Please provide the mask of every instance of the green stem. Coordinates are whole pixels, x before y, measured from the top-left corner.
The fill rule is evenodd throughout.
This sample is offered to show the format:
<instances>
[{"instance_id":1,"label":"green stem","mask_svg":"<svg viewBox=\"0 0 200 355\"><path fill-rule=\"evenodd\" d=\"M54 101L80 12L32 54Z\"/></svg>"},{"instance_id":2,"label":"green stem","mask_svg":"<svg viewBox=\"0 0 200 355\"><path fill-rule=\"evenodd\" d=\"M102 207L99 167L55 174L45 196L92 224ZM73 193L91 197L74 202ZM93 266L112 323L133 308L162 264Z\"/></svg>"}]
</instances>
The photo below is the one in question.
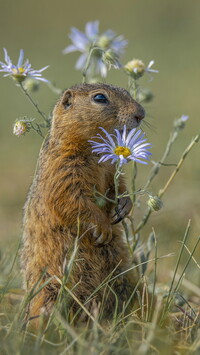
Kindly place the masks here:
<instances>
[{"instance_id":1,"label":"green stem","mask_svg":"<svg viewBox=\"0 0 200 355\"><path fill-rule=\"evenodd\" d=\"M89 51L89 52L85 66L82 73L83 77L83 78L82 82L85 83L86 83L86 76L88 69L89 68L92 56L93 55L95 51L100 51L104 52L103 51L100 47L94 46L92 46Z\"/></svg>"},{"instance_id":2,"label":"green stem","mask_svg":"<svg viewBox=\"0 0 200 355\"><path fill-rule=\"evenodd\" d=\"M147 210L147 211L143 217L141 221L138 225L135 230L135 234L138 233L147 222L152 212L152 210L149 206Z\"/></svg>"},{"instance_id":3,"label":"green stem","mask_svg":"<svg viewBox=\"0 0 200 355\"><path fill-rule=\"evenodd\" d=\"M30 125L31 123L31 128L43 138L44 138L44 137L40 128L39 124L36 123L36 127L34 127L34 126L31 122Z\"/></svg>"},{"instance_id":4,"label":"green stem","mask_svg":"<svg viewBox=\"0 0 200 355\"><path fill-rule=\"evenodd\" d=\"M158 195L160 197L162 197L166 191L168 187L178 172L185 159L195 144L196 143L198 143L200 136L200 135L198 135L194 138L193 138L191 142L185 150L182 155L175 169L171 175L167 182L163 188L159 190ZM152 212L152 209L150 208L149 207L146 213L143 217L141 221L136 228L135 233L138 233L143 227L147 222ZM144 189L146 189L147 185L145 185Z\"/></svg>"},{"instance_id":5,"label":"green stem","mask_svg":"<svg viewBox=\"0 0 200 355\"><path fill-rule=\"evenodd\" d=\"M133 94L134 99L137 100L138 87L139 87L137 82L134 78L133 80L133 85L134 89Z\"/></svg>"},{"instance_id":6,"label":"green stem","mask_svg":"<svg viewBox=\"0 0 200 355\"><path fill-rule=\"evenodd\" d=\"M200 135L197 135L196 137L192 139L191 143L189 145L185 150L182 155L181 158L178 163L175 169L168 180L163 188L159 191L158 196L161 197L162 197L167 189L171 182L174 178L178 172L185 159L192 148L195 144L196 143L199 141Z\"/></svg>"},{"instance_id":7,"label":"green stem","mask_svg":"<svg viewBox=\"0 0 200 355\"><path fill-rule=\"evenodd\" d=\"M123 220L122 219L122 223L125 233L127 244L130 254L131 257L133 257L133 252L132 248L130 244L129 237L129 233L127 223Z\"/></svg>"},{"instance_id":8,"label":"green stem","mask_svg":"<svg viewBox=\"0 0 200 355\"><path fill-rule=\"evenodd\" d=\"M149 314L148 315L148 321L150 321L153 313L153 308L155 300L156 281L157 271L157 262L158 258L157 245L157 241L154 229L153 230L154 239L154 243L155 257L154 255L155 260L154 267L153 282L153 286L151 298Z\"/></svg>"},{"instance_id":9,"label":"green stem","mask_svg":"<svg viewBox=\"0 0 200 355\"><path fill-rule=\"evenodd\" d=\"M132 181L132 189L133 199L133 203L135 204L136 199L136 195L135 193L136 189L136 185L137 169L137 164L134 160L134 169Z\"/></svg>"},{"instance_id":10,"label":"green stem","mask_svg":"<svg viewBox=\"0 0 200 355\"><path fill-rule=\"evenodd\" d=\"M22 91L31 103L35 108L36 110L44 120L46 124L47 127L49 127L49 121L47 117L45 115L39 108L38 106L34 101L28 92L24 87L22 83L19 83L19 86Z\"/></svg>"},{"instance_id":11,"label":"green stem","mask_svg":"<svg viewBox=\"0 0 200 355\"><path fill-rule=\"evenodd\" d=\"M166 148L162 157L159 162L156 163L150 172L146 185L144 186L144 190L147 189L150 184L155 176L157 175L160 169L161 165L165 165L163 164L170 152L173 144L175 141L177 137L179 132L176 129L175 131L171 133L169 140L167 143Z\"/></svg>"},{"instance_id":12,"label":"green stem","mask_svg":"<svg viewBox=\"0 0 200 355\"><path fill-rule=\"evenodd\" d=\"M131 94L136 101L137 99L137 97L139 85L138 86L137 79L136 81L133 77L129 76L128 81L128 87Z\"/></svg>"},{"instance_id":13,"label":"green stem","mask_svg":"<svg viewBox=\"0 0 200 355\"><path fill-rule=\"evenodd\" d=\"M117 205L119 197L119 195L118 197L119 193L119 180L120 176L122 173L122 168L120 166L120 162L119 160L116 164L116 171L114 177L115 194L115 202Z\"/></svg>"}]
</instances>

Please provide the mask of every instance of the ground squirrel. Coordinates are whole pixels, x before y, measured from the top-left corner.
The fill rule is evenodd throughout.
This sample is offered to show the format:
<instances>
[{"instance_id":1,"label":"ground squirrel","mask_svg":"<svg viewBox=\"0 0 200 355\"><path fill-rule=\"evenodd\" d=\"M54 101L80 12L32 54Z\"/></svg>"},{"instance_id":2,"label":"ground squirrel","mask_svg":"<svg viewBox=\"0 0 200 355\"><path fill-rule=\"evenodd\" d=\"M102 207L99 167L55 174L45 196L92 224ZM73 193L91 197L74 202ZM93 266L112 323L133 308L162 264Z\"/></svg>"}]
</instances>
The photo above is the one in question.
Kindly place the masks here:
<instances>
[{"instance_id":1,"label":"ground squirrel","mask_svg":"<svg viewBox=\"0 0 200 355\"><path fill-rule=\"evenodd\" d=\"M30 301L28 309L28 319L37 318L41 313L50 314L60 289L59 279L63 278L65 267L70 259L75 240L78 240L78 247L69 277L66 282L67 286L92 315L94 306L103 308L103 317L108 317L113 314L117 303L118 311L122 310L124 302L128 300L138 280L132 270L116 278L114 277L131 267L128 249L122 237L123 233L119 221L130 212L132 204L129 197L122 198L119 202L117 217L113 218L115 205L108 201L102 208L95 203L94 188L102 194L108 193L108 197L114 197L114 176L115 168L110 162L98 163L99 157L91 152L91 144L87 141L101 131L99 126L111 133L116 129L122 129L125 123L129 130L139 125L144 116L144 109L131 96L125 89L105 84L80 84L65 91L54 107L50 131L41 148L37 170L25 205L23 245L21 255L21 267L28 292L38 283L44 282L52 276L52 280ZM126 189L125 183L121 179L118 193L123 193ZM71 304L71 308L75 313L80 307L74 299ZM115 279L99 288L109 277Z\"/></svg>"}]
</instances>

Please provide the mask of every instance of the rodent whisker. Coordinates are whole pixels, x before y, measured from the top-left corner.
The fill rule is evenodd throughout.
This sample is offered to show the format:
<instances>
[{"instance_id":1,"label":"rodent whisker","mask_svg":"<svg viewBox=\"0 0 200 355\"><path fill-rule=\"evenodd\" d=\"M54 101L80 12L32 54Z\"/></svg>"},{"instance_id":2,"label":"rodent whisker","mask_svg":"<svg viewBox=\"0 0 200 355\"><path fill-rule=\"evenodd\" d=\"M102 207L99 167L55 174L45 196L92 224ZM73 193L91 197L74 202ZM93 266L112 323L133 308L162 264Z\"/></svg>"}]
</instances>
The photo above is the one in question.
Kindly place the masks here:
<instances>
[{"instance_id":1,"label":"rodent whisker","mask_svg":"<svg viewBox=\"0 0 200 355\"><path fill-rule=\"evenodd\" d=\"M143 125L155 133L157 133L157 131L156 127L147 121L146 120L142 120L141 125L142 127Z\"/></svg>"}]
</instances>

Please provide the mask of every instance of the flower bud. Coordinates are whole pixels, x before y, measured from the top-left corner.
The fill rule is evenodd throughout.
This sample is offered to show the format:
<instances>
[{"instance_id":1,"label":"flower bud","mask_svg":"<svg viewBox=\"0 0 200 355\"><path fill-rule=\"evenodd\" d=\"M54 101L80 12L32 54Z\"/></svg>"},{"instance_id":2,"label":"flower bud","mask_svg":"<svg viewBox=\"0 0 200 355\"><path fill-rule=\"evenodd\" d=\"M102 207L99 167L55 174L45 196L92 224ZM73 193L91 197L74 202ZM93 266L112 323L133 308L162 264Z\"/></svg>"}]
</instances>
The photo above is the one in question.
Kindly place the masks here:
<instances>
[{"instance_id":1,"label":"flower bud","mask_svg":"<svg viewBox=\"0 0 200 355\"><path fill-rule=\"evenodd\" d=\"M174 121L174 127L178 129L184 129L185 127L185 123L188 119L190 117L186 115L182 115L182 116Z\"/></svg>"},{"instance_id":2,"label":"flower bud","mask_svg":"<svg viewBox=\"0 0 200 355\"><path fill-rule=\"evenodd\" d=\"M30 130L31 126L30 127L30 122L25 120L17 120L14 125L13 128L13 134L19 137L22 135L23 135Z\"/></svg>"},{"instance_id":3,"label":"flower bud","mask_svg":"<svg viewBox=\"0 0 200 355\"><path fill-rule=\"evenodd\" d=\"M145 71L145 65L142 61L142 60L137 59L133 59L133 60L128 62L124 67L125 71L136 80L143 76L143 75Z\"/></svg>"},{"instance_id":4,"label":"flower bud","mask_svg":"<svg viewBox=\"0 0 200 355\"><path fill-rule=\"evenodd\" d=\"M160 197L156 196L150 196L148 201L147 202L148 206L153 210L156 211L160 210L163 206L162 199L161 201Z\"/></svg>"},{"instance_id":5,"label":"flower bud","mask_svg":"<svg viewBox=\"0 0 200 355\"><path fill-rule=\"evenodd\" d=\"M118 69L122 66L121 65L119 61L119 57L118 56L113 50L109 49L110 50L105 51L102 56L102 58L103 62L109 66L109 69L112 65L115 69Z\"/></svg>"},{"instance_id":6,"label":"flower bud","mask_svg":"<svg viewBox=\"0 0 200 355\"><path fill-rule=\"evenodd\" d=\"M35 92L39 90L40 85L38 81L33 79L28 78L28 79L25 80L24 84L24 88L30 92Z\"/></svg>"},{"instance_id":7,"label":"flower bud","mask_svg":"<svg viewBox=\"0 0 200 355\"><path fill-rule=\"evenodd\" d=\"M138 90L137 97L137 98L139 102L143 102L147 103L152 101L154 97L153 93L148 89L143 89L141 90L142 89Z\"/></svg>"}]
</instances>

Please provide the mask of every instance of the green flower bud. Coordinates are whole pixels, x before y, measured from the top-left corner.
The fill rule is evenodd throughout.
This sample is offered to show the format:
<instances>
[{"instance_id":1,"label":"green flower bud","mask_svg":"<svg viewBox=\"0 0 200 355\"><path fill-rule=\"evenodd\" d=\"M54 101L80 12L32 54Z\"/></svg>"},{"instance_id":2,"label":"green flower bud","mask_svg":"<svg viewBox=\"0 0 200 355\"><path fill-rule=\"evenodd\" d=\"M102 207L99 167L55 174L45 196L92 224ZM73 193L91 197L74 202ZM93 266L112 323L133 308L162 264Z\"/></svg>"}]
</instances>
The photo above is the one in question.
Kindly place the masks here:
<instances>
[{"instance_id":1,"label":"green flower bud","mask_svg":"<svg viewBox=\"0 0 200 355\"><path fill-rule=\"evenodd\" d=\"M180 129L184 129L186 124L187 119L188 121L189 116L185 115L182 115L182 116L174 121L174 127L179 130Z\"/></svg>"},{"instance_id":2,"label":"green flower bud","mask_svg":"<svg viewBox=\"0 0 200 355\"><path fill-rule=\"evenodd\" d=\"M148 201L147 202L148 206L153 210L156 211L160 210L163 206L162 199L161 201L160 197L156 196L150 196Z\"/></svg>"},{"instance_id":3,"label":"green flower bud","mask_svg":"<svg viewBox=\"0 0 200 355\"><path fill-rule=\"evenodd\" d=\"M13 134L19 137L23 135L30 130L31 127L30 122L31 121L25 120L16 120L16 121L13 127Z\"/></svg>"},{"instance_id":4,"label":"green flower bud","mask_svg":"<svg viewBox=\"0 0 200 355\"><path fill-rule=\"evenodd\" d=\"M29 78L25 80L24 84L24 88L30 92L37 92L39 89L40 85L38 81L33 79L32 79Z\"/></svg>"},{"instance_id":5,"label":"green flower bud","mask_svg":"<svg viewBox=\"0 0 200 355\"><path fill-rule=\"evenodd\" d=\"M109 69L112 65L115 69L118 69L122 66L121 65L119 61L119 57L118 56L113 50L109 49L110 50L105 51L102 56L102 58L103 62L109 66Z\"/></svg>"},{"instance_id":6,"label":"green flower bud","mask_svg":"<svg viewBox=\"0 0 200 355\"><path fill-rule=\"evenodd\" d=\"M124 67L125 71L136 80L143 76L145 72L145 65L142 61L142 60L137 59L133 59L133 60L128 62Z\"/></svg>"},{"instance_id":7,"label":"green flower bud","mask_svg":"<svg viewBox=\"0 0 200 355\"><path fill-rule=\"evenodd\" d=\"M153 93L148 89L140 89L137 94L137 98L139 102L143 102L147 103L152 101L154 97Z\"/></svg>"}]
</instances>

